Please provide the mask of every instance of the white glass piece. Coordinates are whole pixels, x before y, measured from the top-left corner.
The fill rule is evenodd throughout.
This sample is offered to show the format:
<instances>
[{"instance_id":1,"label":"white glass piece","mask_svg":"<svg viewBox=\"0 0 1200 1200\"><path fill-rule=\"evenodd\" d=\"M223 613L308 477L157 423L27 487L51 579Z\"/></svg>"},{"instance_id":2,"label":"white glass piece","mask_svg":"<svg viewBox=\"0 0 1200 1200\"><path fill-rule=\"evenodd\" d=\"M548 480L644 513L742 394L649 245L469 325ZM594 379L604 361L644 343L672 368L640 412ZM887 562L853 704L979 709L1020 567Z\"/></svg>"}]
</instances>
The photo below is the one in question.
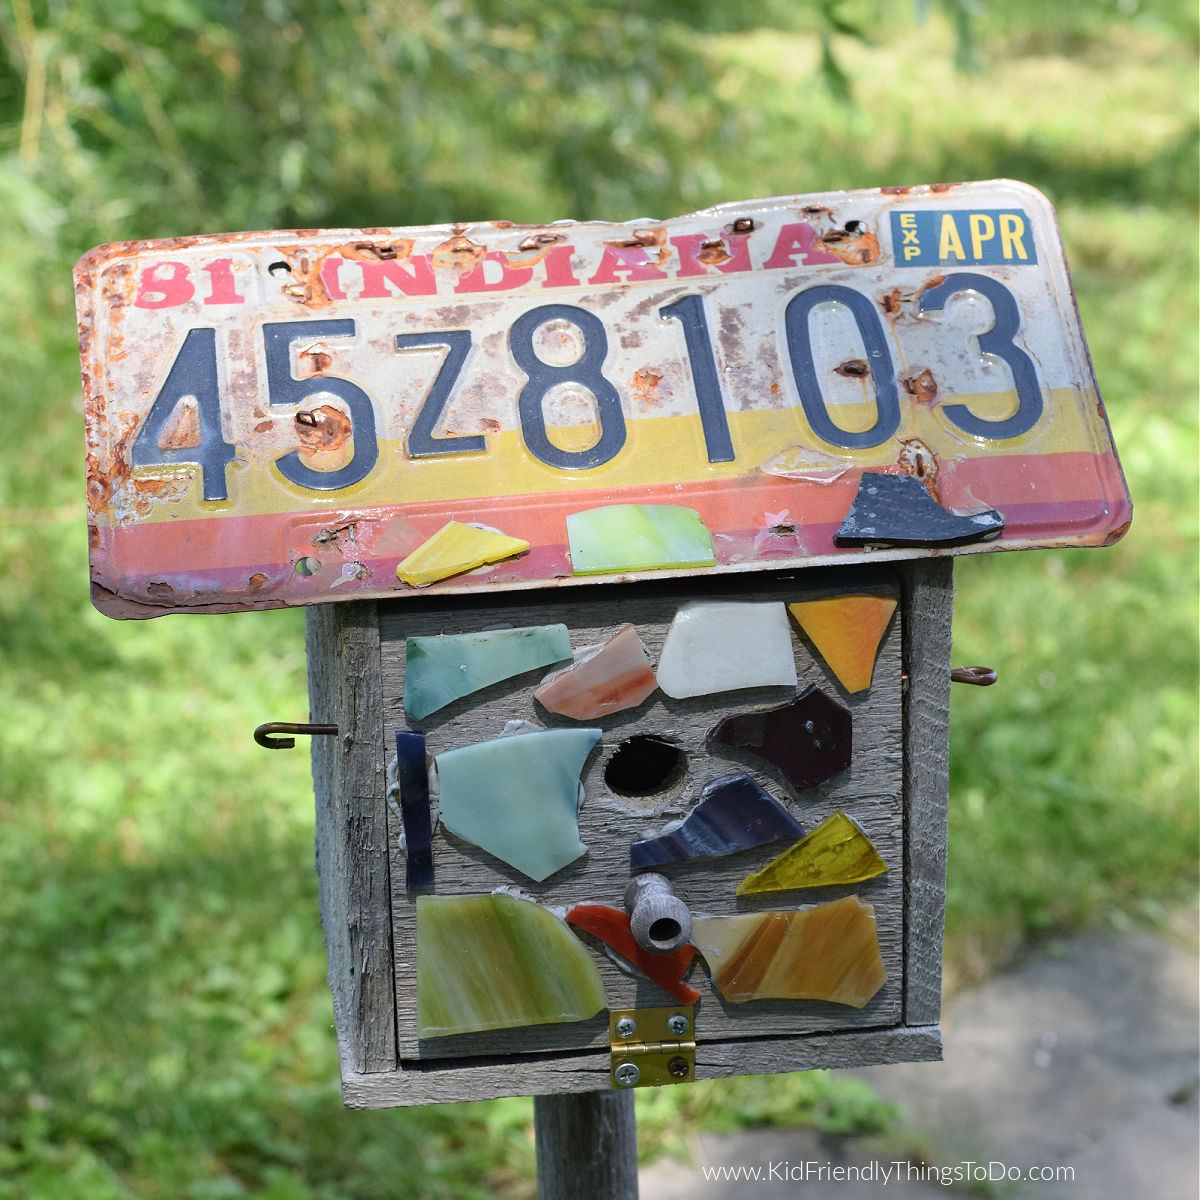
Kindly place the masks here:
<instances>
[{"instance_id":1,"label":"white glass piece","mask_svg":"<svg viewBox=\"0 0 1200 1200\"><path fill-rule=\"evenodd\" d=\"M659 687L669 696L678 699L761 686L796 687L797 677L791 635L784 602L730 602L695 600L680 606L665 640L656 674Z\"/></svg>"}]
</instances>

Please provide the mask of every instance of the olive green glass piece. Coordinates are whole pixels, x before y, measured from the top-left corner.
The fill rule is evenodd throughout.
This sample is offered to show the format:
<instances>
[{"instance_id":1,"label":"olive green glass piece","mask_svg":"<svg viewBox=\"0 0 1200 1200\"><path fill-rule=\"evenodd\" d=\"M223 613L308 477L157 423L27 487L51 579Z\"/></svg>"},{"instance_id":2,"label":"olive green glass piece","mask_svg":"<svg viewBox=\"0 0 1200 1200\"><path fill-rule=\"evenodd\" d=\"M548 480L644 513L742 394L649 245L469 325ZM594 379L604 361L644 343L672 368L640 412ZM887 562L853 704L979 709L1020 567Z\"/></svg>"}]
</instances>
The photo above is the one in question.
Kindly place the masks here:
<instances>
[{"instance_id":1,"label":"olive green glass piece","mask_svg":"<svg viewBox=\"0 0 1200 1200\"><path fill-rule=\"evenodd\" d=\"M421 896L417 901L417 1001L419 1037L430 1038L489 1030L587 1020L606 1006L601 978L591 955L563 921L533 901L500 894L455 897Z\"/></svg>"}]
</instances>

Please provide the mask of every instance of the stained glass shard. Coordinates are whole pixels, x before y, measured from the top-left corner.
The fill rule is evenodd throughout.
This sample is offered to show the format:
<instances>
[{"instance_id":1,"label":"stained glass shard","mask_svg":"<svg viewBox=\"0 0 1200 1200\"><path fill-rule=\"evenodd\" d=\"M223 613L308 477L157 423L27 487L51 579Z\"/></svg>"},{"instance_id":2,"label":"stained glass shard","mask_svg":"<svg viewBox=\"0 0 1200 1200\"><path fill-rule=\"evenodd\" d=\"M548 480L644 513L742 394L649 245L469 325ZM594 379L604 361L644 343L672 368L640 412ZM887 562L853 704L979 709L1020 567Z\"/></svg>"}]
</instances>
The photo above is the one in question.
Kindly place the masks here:
<instances>
[{"instance_id":1,"label":"stained glass shard","mask_svg":"<svg viewBox=\"0 0 1200 1200\"><path fill-rule=\"evenodd\" d=\"M850 713L815 686L810 687L785 705L729 715L710 730L706 739L709 746L726 746L750 752L777 767L796 791L805 790L833 777L851 765L852 723Z\"/></svg>"},{"instance_id":2,"label":"stained glass shard","mask_svg":"<svg viewBox=\"0 0 1200 1200\"><path fill-rule=\"evenodd\" d=\"M504 894L458 897L422 896L416 902L418 1036L427 1038L505 1028L586 1020L606 1006L600 973L586 949L562 921L536 903Z\"/></svg>"},{"instance_id":3,"label":"stained glass shard","mask_svg":"<svg viewBox=\"0 0 1200 1200\"><path fill-rule=\"evenodd\" d=\"M898 604L894 598L868 595L847 595L788 604L789 611L816 648L830 669L850 694L869 689L880 642Z\"/></svg>"},{"instance_id":4,"label":"stained glass shard","mask_svg":"<svg viewBox=\"0 0 1200 1200\"><path fill-rule=\"evenodd\" d=\"M529 550L528 542L491 530L451 520L408 555L396 568L396 577L411 585L421 587L481 566L497 562Z\"/></svg>"},{"instance_id":5,"label":"stained glass shard","mask_svg":"<svg viewBox=\"0 0 1200 1200\"><path fill-rule=\"evenodd\" d=\"M759 686L796 686L797 680L792 641L783 602L729 602L694 600L680 606L666 636L657 671L658 687L675 699Z\"/></svg>"},{"instance_id":6,"label":"stained glass shard","mask_svg":"<svg viewBox=\"0 0 1200 1200\"><path fill-rule=\"evenodd\" d=\"M711 566L716 562L712 538L696 510L683 506L622 504L597 507L568 515L566 521L572 570L574 575L679 567Z\"/></svg>"},{"instance_id":7,"label":"stained glass shard","mask_svg":"<svg viewBox=\"0 0 1200 1200\"><path fill-rule=\"evenodd\" d=\"M557 624L524 628L495 630L469 634L407 638L404 690L404 708L410 719L419 720L454 701L499 681L571 656L570 638L565 624Z\"/></svg>"},{"instance_id":8,"label":"stained glass shard","mask_svg":"<svg viewBox=\"0 0 1200 1200\"><path fill-rule=\"evenodd\" d=\"M757 999L818 999L862 1009L888 979L880 954L873 907L853 895L811 908L693 919L693 941L706 960L715 986L725 999L736 1004Z\"/></svg>"},{"instance_id":9,"label":"stained glass shard","mask_svg":"<svg viewBox=\"0 0 1200 1200\"><path fill-rule=\"evenodd\" d=\"M839 810L827 818L810 833L742 882L736 891L739 896L819 886L862 882L886 872L887 866L867 836L852 819Z\"/></svg>"},{"instance_id":10,"label":"stained glass shard","mask_svg":"<svg viewBox=\"0 0 1200 1200\"><path fill-rule=\"evenodd\" d=\"M396 733L397 753L397 780L400 808L405 837L406 863L406 889L411 890L431 884L434 878L434 867L432 855L432 832L428 788L428 774L425 739L421 733L403 732Z\"/></svg>"},{"instance_id":11,"label":"stained glass shard","mask_svg":"<svg viewBox=\"0 0 1200 1200\"><path fill-rule=\"evenodd\" d=\"M637 706L657 688L657 681L647 652L632 624L625 624L602 645L584 648L576 652L574 663L549 675L532 694L549 711L580 720L589 720Z\"/></svg>"},{"instance_id":12,"label":"stained glass shard","mask_svg":"<svg viewBox=\"0 0 1200 1200\"><path fill-rule=\"evenodd\" d=\"M447 830L497 857L536 882L542 881L586 852L578 831L579 779L586 759L602 734L599 728L576 728L536 732L482 742L443 752L436 757L441 822Z\"/></svg>"},{"instance_id":13,"label":"stained glass shard","mask_svg":"<svg viewBox=\"0 0 1200 1200\"><path fill-rule=\"evenodd\" d=\"M779 803L746 774L737 771L711 780L703 788L700 800L678 827L657 837L634 842L630 846L631 872L635 873L661 864L697 857L718 857L768 843L779 838L803 838L803 829Z\"/></svg>"},{"instance_id":14,"label":"stained glass shard","mask_svg":"<svg viewBox=\"0 0 1200 1200\"><path fill-rule=\"evenodd\" d=\"M630 928L630 916L622 910L603 905L580 904L568 911L567 920L570 924L596 937L639 971L661 987L677 1001L689 1005L695 1004L702 994L682 981L696 955L696 947L689 943L670 954L655 954L643 949L635 940Z\"/></svg>"},{"instance_id":15,"label":"stained glass shard","mask_svg":"<svg viewBox=\"0 0 1200 1200\"><path fill-rule=\"evenodd\" d=\"M871 544L902 546L954 546L997 537L1004 528L1003 516L993 509L970 515L959 515L945 508L932 498L921 479L914 476L863 472L855 498L833 539L838 546L861 546Z\"/></svg>"}]
</instances>

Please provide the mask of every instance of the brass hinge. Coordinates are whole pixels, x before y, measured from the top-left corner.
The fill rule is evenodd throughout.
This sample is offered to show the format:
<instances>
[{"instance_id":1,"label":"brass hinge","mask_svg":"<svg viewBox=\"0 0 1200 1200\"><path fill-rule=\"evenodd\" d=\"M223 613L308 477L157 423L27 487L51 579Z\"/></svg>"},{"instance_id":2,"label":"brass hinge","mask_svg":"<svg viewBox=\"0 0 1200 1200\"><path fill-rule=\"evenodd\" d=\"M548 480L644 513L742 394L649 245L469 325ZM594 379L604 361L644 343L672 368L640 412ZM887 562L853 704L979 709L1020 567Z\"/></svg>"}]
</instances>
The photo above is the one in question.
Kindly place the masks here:
<instances>
[{"instance_id":1,"label":"brass hinge","mask_svg":"<svg viewBox=\"0 0 1200 1200\"><path fill-rule=\"evenodd\" d=\"M615 1089L658 1086L689 1082L694 1078L695 1056L694 1011L691 1007L678 1006L671 1008L610 1009L611 1082Z\"/></svg>"}]
</instances>

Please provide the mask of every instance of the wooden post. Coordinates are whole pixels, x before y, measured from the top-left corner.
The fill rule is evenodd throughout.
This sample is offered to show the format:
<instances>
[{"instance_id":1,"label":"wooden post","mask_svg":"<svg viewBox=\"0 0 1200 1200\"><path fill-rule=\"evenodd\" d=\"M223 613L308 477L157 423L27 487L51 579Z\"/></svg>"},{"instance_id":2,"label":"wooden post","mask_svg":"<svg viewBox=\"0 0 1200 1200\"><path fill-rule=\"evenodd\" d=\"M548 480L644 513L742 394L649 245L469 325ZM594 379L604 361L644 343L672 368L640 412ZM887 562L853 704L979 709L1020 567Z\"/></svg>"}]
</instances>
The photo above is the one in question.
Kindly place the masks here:
<instances>
[{"instance_id":1,"label":"wooden post","mask_svg":"<svg viewBox=\"0 0 1200 1200\"><path fill-rule=\"evenodd\" d=\"M633 1091L599 1091L538 1096L534 1097L536 1156L539 1200L638 1200L636 1121Z\"/></svg>"}]
</instances>

